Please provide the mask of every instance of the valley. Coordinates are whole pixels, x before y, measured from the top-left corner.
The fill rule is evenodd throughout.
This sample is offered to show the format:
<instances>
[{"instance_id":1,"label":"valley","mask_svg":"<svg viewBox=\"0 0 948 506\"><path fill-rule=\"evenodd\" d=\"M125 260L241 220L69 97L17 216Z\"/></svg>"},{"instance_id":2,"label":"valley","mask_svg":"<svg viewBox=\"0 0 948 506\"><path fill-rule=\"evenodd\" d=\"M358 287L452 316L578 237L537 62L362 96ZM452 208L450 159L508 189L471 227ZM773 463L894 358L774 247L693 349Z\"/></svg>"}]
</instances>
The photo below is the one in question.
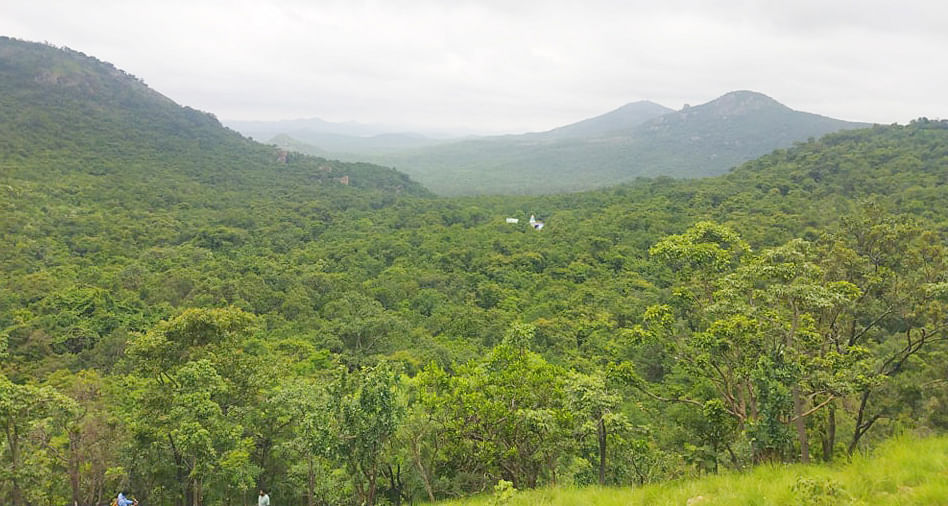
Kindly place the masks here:
<instances>
[{"instance_id":1,"label":"valley","mask_svg":"<svg viewBox=\"0 0 948 506\"><path fill-rule=\"evenodd\" d=\"M856 125L792 110L757 92L738 92L677 112L646 103L550 132L421 146L429 163L345 161L256 142L221 124L216 116L176 103L115 66L76 50L0 37L0 427L0 503L104 505L121 490L148 506L248 504L264 489L275 504L405 504L446 501L571 504L634 501L760 502L753 494L726 496L731 478L745 491L772 481L781 502L854 500L931 505L946 500L944 436L948 421L948 120L919 118L905 125ZM864 490L858 477L866 468L888 482Z\"/></svg>"}]
</instances>

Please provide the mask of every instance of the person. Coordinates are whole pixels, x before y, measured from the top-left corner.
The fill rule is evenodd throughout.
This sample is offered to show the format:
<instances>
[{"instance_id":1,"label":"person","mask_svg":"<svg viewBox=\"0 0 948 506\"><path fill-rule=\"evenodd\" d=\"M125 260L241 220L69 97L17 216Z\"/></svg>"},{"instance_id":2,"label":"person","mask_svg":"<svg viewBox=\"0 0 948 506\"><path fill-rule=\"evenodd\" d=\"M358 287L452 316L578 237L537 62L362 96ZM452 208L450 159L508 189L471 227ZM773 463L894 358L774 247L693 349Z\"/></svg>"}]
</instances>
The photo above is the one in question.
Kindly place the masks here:
<instances>
[{"instance_id":1,"label":"person","mask_svg":"<svg viewBox=\"0 0 948 506\"><path fill-rule=\"evenodd\" d=\"M120 492L117 497L116 506L134 506L135 501L127 499L124 494L124 492Z\"/></svg>"},{"instance_id":2,"label":"person","mask_svg":"<svg viewBox=\"0 0 948 506\"><path fill-rule=\"evenodd\" d=\"M270 501L269 497L265 492L263 489L259 490L258 506L270 506Z\"/></svg>"}]
</instances>

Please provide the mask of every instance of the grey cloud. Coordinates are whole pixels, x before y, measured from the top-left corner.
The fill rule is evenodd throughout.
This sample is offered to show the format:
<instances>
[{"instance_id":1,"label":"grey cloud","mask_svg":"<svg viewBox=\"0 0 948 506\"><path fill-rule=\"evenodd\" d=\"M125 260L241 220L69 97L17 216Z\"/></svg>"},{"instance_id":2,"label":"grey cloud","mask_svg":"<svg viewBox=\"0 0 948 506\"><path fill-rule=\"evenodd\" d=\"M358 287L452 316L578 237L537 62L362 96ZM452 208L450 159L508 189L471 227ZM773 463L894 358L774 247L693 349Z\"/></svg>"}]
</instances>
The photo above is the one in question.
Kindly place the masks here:
<instances>
[{"instance_id":1,"label":"grey cloud","mask_svg":"<svg viewBox=\"0 0 948 506\"><path fill-rule=\"evenodd\" d=\"M176 101L232 119L274 119L318 116L328 120L435 127L469 127L489 131L541 130L597 114L634 100L649 99L672 107L703 102L733 89L757 89L793 107L852 120L903 122L920 115L948 117L948 100L938 86L948 81L948 66L944 59L948 7L943 2L819 1L593 1L588 2L491 0L448 2L429 0L379 2L357 1L135 1L97 0L81 2L36 0L2 8L0 33L71 46L130 71Z\"/></svg>"}]
</instances>

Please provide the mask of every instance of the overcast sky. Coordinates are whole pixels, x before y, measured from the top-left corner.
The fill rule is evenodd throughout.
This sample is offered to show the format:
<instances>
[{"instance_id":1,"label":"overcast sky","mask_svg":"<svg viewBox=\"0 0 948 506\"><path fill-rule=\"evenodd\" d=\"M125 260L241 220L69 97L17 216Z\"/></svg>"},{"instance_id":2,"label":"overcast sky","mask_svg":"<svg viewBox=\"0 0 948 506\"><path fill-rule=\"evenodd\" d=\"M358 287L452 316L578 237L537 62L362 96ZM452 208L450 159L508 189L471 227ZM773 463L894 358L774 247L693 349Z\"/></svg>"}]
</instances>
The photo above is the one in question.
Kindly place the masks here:
<instances>
[{"instance_id":1,"label":"overcast sky","mask_svg":"<svg viewBox=\"0 0 948 506\"><path fill-rule=\"evenodd\" d=\"M399 0L368 2L353 0L0 0L0 35L64 45L115 64L181 104L212 112L222 119L265 120L317 117L332 121L353 121L418 128L468 128L486 133L544 130L605 112L632 101L648 99L676 109L687 103L696 105L738 88L762 92L793 108L849 120L901 124L919 116L948 118L948 1L807 0L705 1Z\"/></svg>"}]
</instances>

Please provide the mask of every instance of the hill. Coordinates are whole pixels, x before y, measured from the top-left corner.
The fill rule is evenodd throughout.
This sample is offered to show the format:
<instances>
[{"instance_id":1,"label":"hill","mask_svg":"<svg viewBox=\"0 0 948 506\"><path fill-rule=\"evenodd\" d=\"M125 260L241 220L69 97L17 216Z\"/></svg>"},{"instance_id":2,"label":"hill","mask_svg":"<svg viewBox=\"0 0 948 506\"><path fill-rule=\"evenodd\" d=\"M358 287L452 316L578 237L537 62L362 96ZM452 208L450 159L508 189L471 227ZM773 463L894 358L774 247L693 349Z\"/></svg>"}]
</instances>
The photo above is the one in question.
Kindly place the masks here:
<instances>
[{"instance_id":1,"label":"hill","mask_svg":"<svg viewBox=\"0 0 948 506\"><path fill-rule=\"evenodd\" d=\"M320 133L304 131L298 131L287 133L282 133L270 138L269 142L282 148L309 154L351 161L364 160L373 156L377 157L406 150L429 147L445 143L444 139L435 139L413 133L387 133L368 136L351 136L332 133Z\"/></svg>"},{"instance_id":2,"label":"hill","mask_svg":"<svg viewBox=\"0 0 948 506\"><path fill-rule=\"evenodd\" d=\"M332 123L308 129L300 127L300 122L249 123L240 125L244 132L282 132L270 140L281 147L315 155L348 160L369 160L382 165L398 167L441 195L483 194L538 194L589 189L620 183L639 177L704 177L721 174L738 164L782 147L834 131L869 126L793 110L762 94L749 91L735 91L704 104L675 111L649 101L631 103L605 114L543 132L463 139L434 139L412 134L355 136L329 132ZM339 124L340 131L347 131L344 124Z\"/></svg>"},{"instance_id":3,"label":"hill","mask_svg":"<svg viewBox=\"0 0 948 506\"><path fill-rule=\"evenodd\" d=\"M162 185L195 183L223 191L240 187L269 192L299 189L349 176L350 185L358 188L425 193L421 186L391 169L361 164L342 164L304 156L289 156L271 147L255 143L222 126L213 115L182 106L147 87L141 80L106 63L76 51L2 37L0 49L0 176L18 179L51 182L54 175L56 184L116 189L147 183L154 193L170 192L162 197L173 200L182 196Z\"/></svg>"},{"instance_id":4,"label":"hill","mask_svg":"<svg viewBox=\"0 0 948 506\"><path fill-rule=\"evenodd\" d=\"M476 193L535 194L588 189L629 181L637 177L704 177L722 174L734 166L777 149L834 131L868 126L792 110L759 93L743 91L729 93L709 103L654 117L635 125L609 129L623 110L545 133L472 139L374 157L376 163L399 167L439 194L452 195ZM649 114L660 112L662 106L648 105ZM644 120L647 116L636 115L635 120Z\"/></svg>"},{"instance_id":5,"label":"hill","mask_svg":"<svg viewBox=\"0 0 948 506\"><path fill-rule=\"evenodd\" d=\"M377 160L379 164L392 163L406 152L451 144L460 140L456 138L432 138L413 133L386 133L367 135L351 135L339 133L352 131L348 124L317 123L312 127L307 127L310 123L300 120L280 122L230 122L233 126L248 135L269 135L279 131L270 137L270 142L286 149L312 155L348 160ZM579 139L593 137L608 132L636 126L672 110L653 102L641 101L628 104L605 114L543 132L537 132L514 136L502 136L501 139L528 139L532 142L546 143L562 139ZM485 139L471 136L470 141L475 143Z\"/></svg>"}]
</instances>

